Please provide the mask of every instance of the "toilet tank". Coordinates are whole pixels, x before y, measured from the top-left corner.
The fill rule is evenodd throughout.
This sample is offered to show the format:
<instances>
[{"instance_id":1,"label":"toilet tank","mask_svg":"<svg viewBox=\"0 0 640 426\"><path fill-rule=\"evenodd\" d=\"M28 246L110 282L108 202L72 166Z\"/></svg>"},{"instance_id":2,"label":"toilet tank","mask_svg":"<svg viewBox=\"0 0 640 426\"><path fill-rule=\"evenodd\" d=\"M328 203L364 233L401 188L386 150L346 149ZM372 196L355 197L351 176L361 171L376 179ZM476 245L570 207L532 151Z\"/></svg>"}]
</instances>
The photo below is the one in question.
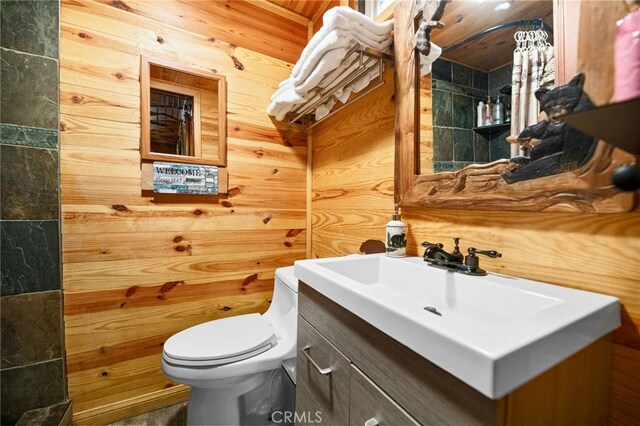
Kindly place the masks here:
<instances>
[{"instance_id":1,"label":"toilet tank","mask_svg":"<svg viewBox=\"0 0 640 426\"><path fill-rule=\"evenodd\" d=\"M273 322L278 334L283 340L282 343L295 344L297 327L298 287L298 279L293 275L294 267L277 268L275 276L274 289L271 305L263 316Z\"/></svg>"},{"instance_id":2,"label":"toilet tank","mask_svg":"<svg viewBox=\"0 0 640 426\"><path fill-rule=\"evenodd\" d=\"M279 280L284 284L292 291L297 294L298 292L298 279L294 275L294 266L290 266L288 267L284 267L276 269L276 281Z\"/></svg>"}]
</instances>

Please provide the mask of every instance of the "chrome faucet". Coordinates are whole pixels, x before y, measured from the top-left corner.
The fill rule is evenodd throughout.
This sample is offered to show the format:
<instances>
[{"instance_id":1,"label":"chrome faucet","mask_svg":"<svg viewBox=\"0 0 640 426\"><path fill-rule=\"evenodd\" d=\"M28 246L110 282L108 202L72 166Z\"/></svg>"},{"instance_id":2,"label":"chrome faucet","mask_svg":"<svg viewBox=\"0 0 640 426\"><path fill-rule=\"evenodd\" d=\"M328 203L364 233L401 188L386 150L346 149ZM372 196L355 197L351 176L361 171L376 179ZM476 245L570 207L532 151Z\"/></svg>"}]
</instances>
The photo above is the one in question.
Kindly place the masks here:
<instances>
[{"instance_id":1,"label":"chrome faucet","mask_svg":"<svg viewBox=\"0 0 640 426\"><path fill-rule=\"evenodd\" d=\"M455 246L454 251L450 253L446 252L443 248L443 244L437 243L423 242L422 246L426 248L423 257L425 262L430 266L441 268L455 272L459 272L470 275L485 275L488 273L479 267L479 261L478 254L484 255L493 258L502 257L501 253L494 250L480 250L473 247L468 248L468 255L464 256L459 249L459 236L454 238Z\"/></svg>"}]
</instances>

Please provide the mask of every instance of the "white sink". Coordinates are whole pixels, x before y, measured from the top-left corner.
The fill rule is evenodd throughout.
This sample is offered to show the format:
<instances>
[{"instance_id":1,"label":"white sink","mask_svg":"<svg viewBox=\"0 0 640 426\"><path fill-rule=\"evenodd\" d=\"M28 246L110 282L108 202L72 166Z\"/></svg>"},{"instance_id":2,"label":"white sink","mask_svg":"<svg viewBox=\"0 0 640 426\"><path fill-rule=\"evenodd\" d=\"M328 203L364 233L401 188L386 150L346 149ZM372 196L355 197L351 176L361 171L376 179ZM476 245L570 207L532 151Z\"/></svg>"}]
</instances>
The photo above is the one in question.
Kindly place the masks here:
<instances>
[{"instance_id":1,"label":"white sink","mask_svg":"<svg viewBox=\"0 0 640 426\"><path fill-rule=\"evenodd\" d=\"M490 398L498 399L621 325L618 298L534 281L493 274L479 277L450 272L429 266L419 257L390 258L382 254L296 261L294 274L300 280Z\"/></svg>"}]
</instances>

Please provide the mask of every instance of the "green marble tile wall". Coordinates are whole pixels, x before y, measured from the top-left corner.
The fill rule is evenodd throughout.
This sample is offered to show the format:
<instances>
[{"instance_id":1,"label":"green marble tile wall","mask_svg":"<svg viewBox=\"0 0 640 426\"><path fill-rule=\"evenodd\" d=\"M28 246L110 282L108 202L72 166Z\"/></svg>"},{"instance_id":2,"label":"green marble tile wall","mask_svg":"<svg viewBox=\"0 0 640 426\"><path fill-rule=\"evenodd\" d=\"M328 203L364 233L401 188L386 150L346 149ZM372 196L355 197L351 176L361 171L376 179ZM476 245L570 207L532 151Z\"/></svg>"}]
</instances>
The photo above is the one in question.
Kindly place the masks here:
<instances>
[{"instance_id":1,"label":"green marble tile wall","mask_svg":"<svg viewBox=\"0 0 640 426\"><path fill-rule=\"evenodd\" d=\"M66 393L60 277L59 176L58 124L59 118L59 85L58 68L59 0L0 0L0 60L1 64L0 129L0 189L2 196L0 211L0 310L1 345L0 350L1 424L15 424L25 411L50 405L66 400Z\"/></svg>"},{"instance_id":2,"label":"green marble tile wall","mask_svg":"<svg viewBox=\"0 0 640 426\"><path fill-rule=\"evenodd\" d=\"M476 108L480 100L486 103L488 95L494 104L499 94L499 89L511 82L512 65L510 64L487 73L443 60L438 60L433 64L432 75L432 94L434 145L434 172L459 170L467 165L486 163L510 156L509 147L505 142L510 130L503 130L485 134L476 133L471 130L476 124ZM501 95L502 103L510 103L510 98Z\"/></svg>"},{"instance_id":3,"label":"green marble tile wall","mask_svg":"<svg viewBox=\"0 0 640 426\"><path fill-rule=\"evenodd\" d=\"M486 73L440 59L434 62L432 72L432 95L434 146L434 172L458 170L472 163L481 163L490 161L490 140L470 130L476 125L475 116L476 106L481 100L486 102L489 85L489 77Z\"/></svg>"}]
</instances>

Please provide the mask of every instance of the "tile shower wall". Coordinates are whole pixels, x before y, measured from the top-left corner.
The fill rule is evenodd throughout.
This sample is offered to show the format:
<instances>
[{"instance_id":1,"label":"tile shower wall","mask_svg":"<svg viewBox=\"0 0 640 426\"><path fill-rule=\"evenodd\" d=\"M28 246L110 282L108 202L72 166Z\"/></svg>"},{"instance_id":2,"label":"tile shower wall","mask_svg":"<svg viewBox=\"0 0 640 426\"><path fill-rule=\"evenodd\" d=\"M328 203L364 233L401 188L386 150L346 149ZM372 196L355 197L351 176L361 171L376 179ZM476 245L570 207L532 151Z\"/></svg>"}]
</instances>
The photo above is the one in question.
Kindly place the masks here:
<instances>
[{"instance_id":1,"label":"tile shower wall","mask_svg":"<svg viewBox=\"0 0 640 426\"><path fill-rule=\"evenodd\" d=\"M499 95L506 108L511 103L511 96L500 95L499 90L506 85L511 85L512 73L512 63L508 65L498 68L488 73L488 93L492 100L492 102L496 102ZM510 157L510 146L504 140L510 135L510 130L506 129L498 132L492 132L487 138L478 134L478 140L483 140L483 143L489 143L490 161L494 161L498 159Z\"/></svg>"},{"instance_id":2,"label":"tile shower wall","mask_svg":"<svg viewBox=\"0 0 640 426\"><path fill-rule=\"evenodd\" d=\"M488 90L491 97L494 102L499 94L499 90L504 86L511 85L512 79L512 71L513 67L512 64L507 64L488 73ZM505 95L500 95L503 102L507 101Z\"/></svg>"},{"instance_id":3,"label":"tile shower wall","mask_svg":"<svg viewBox=\"0 0 640 426\"><path fill-rule=\"evenodd\" d=\"M59 181L58 126L58 39L59 5L57 0L29 0L9 1L1 0L0 5L1 12L0 37L1 80L0 119L0 188L2 195L0 214L0 267L1 355L0 366L1 398L1 424L15 424L25 411L50 405L66 400L66 390L63 359L62 308L60 280Z\"/></svg>"},{"instance_id":4,"label":"tile shower wall","mask_svg":"<svg viewBox=\"0 0 640 426\"><path fill-rule=\"evenodd\" d=\"M497 98L498 90L503 86L510 83L511 75L511 64L489 73L479 71L443 60L438 60L433 64L432 77L433 132L434 136L434 172L454 171L474 163L485 163L509 156L509 146L504 142L510 131L498 132L487 135L478 134L471 129L476 126L476 107L480 101L486 102L487 96L491 96L493 103Z\"/></svg>"}]
</instances>

